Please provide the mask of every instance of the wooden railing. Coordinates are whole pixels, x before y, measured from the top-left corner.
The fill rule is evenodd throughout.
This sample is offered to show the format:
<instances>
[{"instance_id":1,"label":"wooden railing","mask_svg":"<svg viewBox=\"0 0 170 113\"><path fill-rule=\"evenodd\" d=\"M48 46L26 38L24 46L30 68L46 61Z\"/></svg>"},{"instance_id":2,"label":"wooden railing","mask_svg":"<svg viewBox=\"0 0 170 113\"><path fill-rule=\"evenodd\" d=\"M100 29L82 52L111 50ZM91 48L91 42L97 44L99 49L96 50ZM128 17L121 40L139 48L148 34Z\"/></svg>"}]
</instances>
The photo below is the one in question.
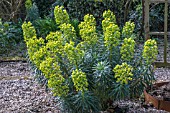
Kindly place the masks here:
<instances>
[{"instance_id":1,"label":"wooden railing","mask_svg":"<svg viewBox=\"0 0 170 113\"><path fill-rule=\"evenodd\" d=\"M167 60L167 55L168 39L168 35L170 35L170 32L168 32L168 3L170 3L170 0L144 0L144 27L145 35L145 39L149 39L150 37L150 35L163 35L164 37L164 61L162 62L155 62L156 66L159 67L166 67L164 66L170 67L170 63ZM150 3L163 3L165 4L164 21L164 32L151 32L149 26L150 26L149 21L149 9Z\"/></svg>"}]
</instances>

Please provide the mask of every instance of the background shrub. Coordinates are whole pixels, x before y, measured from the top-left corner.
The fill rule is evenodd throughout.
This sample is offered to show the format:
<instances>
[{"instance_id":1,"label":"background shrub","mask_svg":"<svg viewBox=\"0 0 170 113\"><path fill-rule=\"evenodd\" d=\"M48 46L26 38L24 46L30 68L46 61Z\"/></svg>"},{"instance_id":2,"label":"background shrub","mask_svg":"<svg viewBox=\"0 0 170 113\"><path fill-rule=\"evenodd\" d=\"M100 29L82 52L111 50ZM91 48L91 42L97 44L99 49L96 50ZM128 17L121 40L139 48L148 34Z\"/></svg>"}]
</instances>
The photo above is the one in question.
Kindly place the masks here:
<instances>
[{"instance_id":1,"label":"background shrub","mask_svg":"<svg viewBox=\"0 0 170 113\"><path fill-rule=\"evenodd\" d=\"M17 24L16 24L12 22L2 22L0 18L0 54L5 53L3 52L7 53L9 49L14 48L16 44L23 40L22 30L21 25L22 25L22 21L21 21Z\"/></svg>"}]
</instances>

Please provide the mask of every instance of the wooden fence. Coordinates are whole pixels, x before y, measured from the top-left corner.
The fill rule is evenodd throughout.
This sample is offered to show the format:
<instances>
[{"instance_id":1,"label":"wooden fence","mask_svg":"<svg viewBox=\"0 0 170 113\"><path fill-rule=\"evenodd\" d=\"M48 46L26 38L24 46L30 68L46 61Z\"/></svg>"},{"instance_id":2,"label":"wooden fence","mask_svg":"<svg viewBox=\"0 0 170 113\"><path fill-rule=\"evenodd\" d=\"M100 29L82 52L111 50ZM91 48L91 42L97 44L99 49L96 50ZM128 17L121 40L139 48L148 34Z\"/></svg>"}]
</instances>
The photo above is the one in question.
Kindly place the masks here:
<instances>
[{"instance_id":1,"label":"wooden fence","mask_svg":"<svg viewBox=\"0 0 170 113\"><path fill-rule=\"evenodd\" d=\"M159 67L170 67L170 63L167 60L167 55L168 39L168 34L170 37L170 32L168 32L168 3L170 3L170 0L144 0L144 23L145 39L151 38L150 37L150 35L163 35L164 37L164 61L162 62L155 62L156 66ZM149 12L150 4L152 3L163 3L165 4L164 19L164 32L152 32L150 31L149 16Z\"/></svg>"}]
</instances>

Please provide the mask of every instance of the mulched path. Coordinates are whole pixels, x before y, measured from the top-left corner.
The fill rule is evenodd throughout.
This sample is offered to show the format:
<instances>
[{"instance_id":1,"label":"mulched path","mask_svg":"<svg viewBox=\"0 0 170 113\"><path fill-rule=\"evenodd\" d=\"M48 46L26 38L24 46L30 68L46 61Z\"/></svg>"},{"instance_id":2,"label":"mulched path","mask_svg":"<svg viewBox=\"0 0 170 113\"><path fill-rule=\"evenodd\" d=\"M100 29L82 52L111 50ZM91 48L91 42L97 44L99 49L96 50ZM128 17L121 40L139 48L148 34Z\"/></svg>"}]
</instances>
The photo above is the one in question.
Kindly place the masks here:
<instances>
[{"instance_id":1,"label":"mulched path","mask_svg":"<svg viewBox=\"0 0 170 113\"><path fill-rule=\"evenodd\" d=\"M45 92L45 88L40 86L32 77L31 74L28 64L25 62L0 62L0 113L18 113L22 112L27 113L60 113L60 111L57 105L57 100L53 97L51 93L47 93ZM161 110L157 110L151 107L147 108L144 108L141 104L139 100L126 100L122 101L116 102L118 107L128 107L128 113L168 113L166 112ZM166 68L159 68L155 70L155 75L158 81L164 80L164 81L169 79L170 81L170 69ZM106 113L108 112L103 112Z\"/></svg>"},{"instance_id":2,"label":"mulched path","mask_svg":"<svg viewBox=\"0 0 170 113\"><path fill-rule=\"evenodd\" d=\"M27 63L19 62L1 62L0 65L0 113L46 113L60 113L56 103L57 103L54 97L49 92L48 95L45 91L45 88L41 87L30 75L30 71Z\"/></svg>"}]
</instances>

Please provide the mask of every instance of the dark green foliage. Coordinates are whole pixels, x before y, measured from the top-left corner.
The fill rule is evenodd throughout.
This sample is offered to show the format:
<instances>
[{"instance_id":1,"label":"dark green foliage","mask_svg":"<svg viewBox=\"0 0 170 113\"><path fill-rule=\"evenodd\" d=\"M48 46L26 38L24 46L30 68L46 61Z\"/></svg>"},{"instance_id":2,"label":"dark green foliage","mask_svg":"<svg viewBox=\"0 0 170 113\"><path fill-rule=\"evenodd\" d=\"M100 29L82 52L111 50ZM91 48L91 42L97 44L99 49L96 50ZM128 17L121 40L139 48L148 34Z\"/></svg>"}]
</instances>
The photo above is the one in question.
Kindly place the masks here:
<instances>
[{"instance_id":1,"label":"dark green foliage","mask_svg":"<svg viewBox=\"0 0 170 113\"><path fill-rule=\"evenodd\" d=\"M98 27L98 29L101 29L101 23L103 19L102 15L104 11L109 9L114 12L117 18L117 23L122 26L123 25L125 21L124 19L124 15L125 5L127 1L125 0L102 0L102 2L96 1L95 3L95 0L56 0L56 2L51 6L53 7L52 9L57 5L63 5L69 14L72 19L77 18L78 18L79 21L82 21L84 16L84 15L89 14L93 14L96 19Z\"/></svg>"},{"instance_id":2,"label":"dark green foliage","mask_svg":"<svg viewBox=\"0 0 170 113\"><path fill-rule=\"evenodd\" d=\"M164 4L152 4L150 10L150 22L149 20L151 27L151 29L150 27L151 31L163 31L164 27Z\"/></svg>"},{"instance_id":3,"label":"dark green foliage","mask_svg":"<svg viewBox=\"0 0 170 113\"><path fill-rule=\"evenodd\" d=\"M129 15L130 21L131 19L134 23L135 21L136 29L135 27L135 32L140 34L141 35L140 33L143 31L142 20L143 19L142 16L142 3L139 4L134 7L134 11L133 9L130 13L130 17Z\"/></svg>"},{"instance_id":4,"label":"dark green foliage","mask_svg":"<svg viewBox=\"0 0 170 113\"><path fill-rule=\"evenodd\" d=\"M32 5L33 6L28 9L27 10L26 20L29 21L34 22L35 20L39 19L40 15L39 17L39 10L36 4L37 3L33 3Z\"/></svg>"},{"instance_id":5,"label":"dark green foliage","mask_svg":"<svg viewBox=\"0 0 170 113\"><path fill-rule=\"evenodd\" d=\"M51 10L51 5L56 1L54 0L33 0L33 2L35 2L39 10L40 17L44 18L45 16L49 15L49 14Z\"/></svg>"},{"instance_id":6,"label":"dark green foliage","mask_svg":"<svg viewBox=\"0 0 170 113\"><path fill-rule=\"evenodd\" d=\"M79 26L78 28L79 23L80 23L78 19L73 19L72 21L71 19L71 24L74 28L76 32L76 34L79 38L80 37L79 30Z\"/></svg>"},{"instance_id":7,"label":"dark green foliage","mask_svg":"<svg viewBox=\"0 0 170 113\"><path fill-rule=\"evenodd\" d=\"M0 19L0 54L1 54L8 51L8 50L12 48L23 39L22 36L22 31L20 22L17 24L10 22L2 22Z\"/></svg>"},{"instance_id":8,"label":"dark green foliage","mask_svg":"<svg viewBox=\"0 0 170 113\"><path fill-rule=\"evenodd\" d=\"M100 106L98 98L91 92L87 91L82 94L82 92L78 92L77 94L70 94L66 97L64 99L64 104L63 102L64 107L63 112L76 113L99 113L101 107Z\"/></svg>"},{"instance_id":9,"label":"dark green foliage","mask_svg":"<svg viewBox=\"0 0 170 113\"><path fill-rule=\"evenodd\" d=\"M47 17L43 19L39 19L35 20L33 24L34 24L37 34L38 37L41 37L45 38L50 32L54 32L59 29L57 25L56 26L56 22L52 19L48 17Z\"/></svg>"},{"instance_id":10,"label":"dark green foliage","mask_svg":"<svg viewBox=\"0 0 170 113\"><path fill-rule=\"evenodd\" d=\"M109 90L109 96L111 96L114 100L129 99L130 97L129 93L130 95L130 89L128 84L125 84L113 83L111 90Z\"/></svg>"}]
</instances>

